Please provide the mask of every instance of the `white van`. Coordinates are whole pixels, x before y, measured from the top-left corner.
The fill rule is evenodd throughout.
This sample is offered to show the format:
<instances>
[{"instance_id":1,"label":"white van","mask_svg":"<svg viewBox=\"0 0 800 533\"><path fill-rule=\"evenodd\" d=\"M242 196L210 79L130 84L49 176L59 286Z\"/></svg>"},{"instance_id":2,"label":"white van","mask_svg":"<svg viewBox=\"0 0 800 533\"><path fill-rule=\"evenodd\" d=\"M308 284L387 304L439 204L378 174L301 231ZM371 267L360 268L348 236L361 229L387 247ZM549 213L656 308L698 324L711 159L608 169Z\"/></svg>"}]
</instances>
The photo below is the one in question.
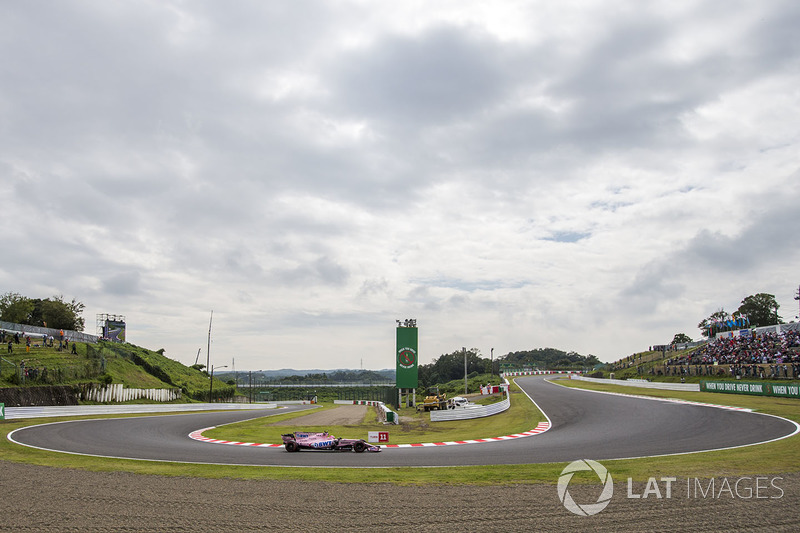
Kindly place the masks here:
<instances>
[{"instance_id":1,"label":"white van","mask_svg":"<svg viewBox=\"0 0 800 533\"><path fill-rule=\"evenodd\" d=\"M465 407L469 405L469 401L466 398L457 396L450 399L450 407L452 408Z\"/></svg>"}]
</instances>

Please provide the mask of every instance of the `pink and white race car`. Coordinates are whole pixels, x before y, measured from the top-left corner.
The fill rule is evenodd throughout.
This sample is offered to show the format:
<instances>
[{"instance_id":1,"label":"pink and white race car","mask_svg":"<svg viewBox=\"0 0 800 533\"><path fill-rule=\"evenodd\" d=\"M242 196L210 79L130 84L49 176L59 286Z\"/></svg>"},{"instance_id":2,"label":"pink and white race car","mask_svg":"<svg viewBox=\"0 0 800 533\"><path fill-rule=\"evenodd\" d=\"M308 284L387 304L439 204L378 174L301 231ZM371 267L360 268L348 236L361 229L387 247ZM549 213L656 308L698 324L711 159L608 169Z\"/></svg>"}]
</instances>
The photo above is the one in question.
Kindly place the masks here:
<instances>
[{"instance_id":1,"label":"pink and white race car","mask_svg":"<svg viewBox=\"0 0 800 533\"><path fill-rule=\"evenodd\" d=\"M348 439L338 438L331 435L326 432L296 432L282 435L283 442L288 452L295 452L302 449L321 450L335 450L340 451L345 450L360 453L364 451L381 452L380 446L373 445L362 439Z\"/></svg>"}]
</instances>

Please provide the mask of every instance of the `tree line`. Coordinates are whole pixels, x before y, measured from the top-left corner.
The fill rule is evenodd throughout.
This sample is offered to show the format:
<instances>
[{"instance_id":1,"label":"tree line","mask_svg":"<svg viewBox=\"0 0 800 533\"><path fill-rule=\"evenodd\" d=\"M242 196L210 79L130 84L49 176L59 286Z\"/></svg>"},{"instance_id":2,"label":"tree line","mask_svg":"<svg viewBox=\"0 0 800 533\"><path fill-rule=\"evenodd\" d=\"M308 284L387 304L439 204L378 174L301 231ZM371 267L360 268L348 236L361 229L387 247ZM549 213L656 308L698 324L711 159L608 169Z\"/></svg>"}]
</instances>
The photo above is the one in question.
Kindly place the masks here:
<instances>
[{"instance_id":1,"label":"tree line","mask_svg":"<svg viewBox=\"0 0 800 533\"><path fill-rule=\"evenodd\" d=\"M467 350L459 350L440 356L431 363L418 366L419 385L426 387L464 378L465 372L465 354L466 356L466 373L468 377L484 374L499 374L500 369L507 366L518 368L529 367L543 369L577 369L590 368L602 363L595 355L584 356L574 352L567 352L553 348L543 348L524 351L510 352L493 360L482 356L479 349L474 348Z\"/></svg>"},{"instance_id":2,"label":"tree line","mask_svg":"<svg viewBox=\"0 0 800 533\"><path fill-rule=\"evenodd\" d=\"M25 325L77 331L83 331L86 324L82 315L85 305L74 298L70 301L65 301L63 295L59 295L43 299L27 297L14 292L8 292L0 296L0 320Z\"/></svg>"},{"instance_id":3,"label":"tree line","mask_svg":"<svg viewBox=\"0 0 800 533\"><path fill-rule=\"evenodd\" d=\"M727 331L732 329L753 328L781 324L785 323L778 313L780 306L777 302L775 295L766 293L758 293L744 298L736 311L728 312L722 307L698 323L697 327L701 332L701 336L710 338L720 331ZM680 344L693 342L692 338L684 333L678 333L673 337L672 344Z\"/></svg>"}]
</instances>

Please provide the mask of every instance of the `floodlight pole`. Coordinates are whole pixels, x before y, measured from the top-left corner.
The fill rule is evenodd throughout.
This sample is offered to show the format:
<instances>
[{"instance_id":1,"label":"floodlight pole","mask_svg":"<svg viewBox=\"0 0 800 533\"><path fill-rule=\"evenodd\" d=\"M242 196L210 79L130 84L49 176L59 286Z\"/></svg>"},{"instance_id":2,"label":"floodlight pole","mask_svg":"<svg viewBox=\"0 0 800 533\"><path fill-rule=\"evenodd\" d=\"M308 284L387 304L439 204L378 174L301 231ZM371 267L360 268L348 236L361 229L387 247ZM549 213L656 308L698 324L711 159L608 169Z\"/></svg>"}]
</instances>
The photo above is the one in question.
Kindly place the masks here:
<instances>
[{"instance_id":1,"label":"floodlight pole","mask_svg":"<svg viewBox=\"0 0 800 533\"><path fill-rule=\"evenodd\" d=\"M213 389L213 376L214 368L215 368L212 364L211 368L210 377L209 399L209 403L213 403L213 395L212 397ZM227 368L227 364L223 366L217 367L218 368Z\"/></svg>"},{"instance_id":2,"label":"floodlight pole","mask_svg":"<svg viewBox=\"0 0 800 533\"><path fill-rule=\"evenodd\" d=\"M796 294L794 299L799 301L799 311L800 309L800 287L798 287L798 289L797 294ZM800 314L799 313L798 318L800 318Z\"/></svg>"},{"instance_id":3,"label":"floodlight pole","mask_svg":"<svg viewBox=\"0 0 800 533\"><path fill-rule=\"evenodd\" d=\"M213 311L212 309L209 324L208 340L207 357L206 371L210 371L210 352L211 332L213 316Z\"/></svg>"}]
</instances>

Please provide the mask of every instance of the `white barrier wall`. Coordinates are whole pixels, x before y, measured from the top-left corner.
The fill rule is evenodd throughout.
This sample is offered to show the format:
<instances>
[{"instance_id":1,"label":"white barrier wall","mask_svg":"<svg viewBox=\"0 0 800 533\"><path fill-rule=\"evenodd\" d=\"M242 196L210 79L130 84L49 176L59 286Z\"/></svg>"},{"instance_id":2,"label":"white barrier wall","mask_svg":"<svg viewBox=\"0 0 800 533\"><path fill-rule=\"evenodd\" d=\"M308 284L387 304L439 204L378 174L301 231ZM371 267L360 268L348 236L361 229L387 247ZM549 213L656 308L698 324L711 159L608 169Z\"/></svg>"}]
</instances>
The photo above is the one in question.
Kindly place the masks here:
<instances>
[{"instance_id":1,"label":"white barrier wall","mask_svg":"<svg viewBox=\"0 0 800 533\"><path fill-rule=\"evenodd\" d=\"M443 421L462 420L478 418L495 415L509 409L510 407L510 396L508 392L510 385L505 375L502 375L504 382L501 386L504 390L506 397L504 400L490 405L469 405L453 409L430 411L430 422Z\"/></svg>"},{"instance_id":2,"label":"white barrier wall","mask_svg":"<svg viewBox=\"0 0 800 533\"><path fill-rule=\"evenodd\" d=\"M339 405L365 405L378 407L378 412L381 419L385 423L399 424L399 415L387 407L383 402L377 401L353 400L334 400L334 404Z\"/></svg>"},{"instance_id":3,"label":"white barrier wall","mask_svg":"<svg viewBox=\"0 0 800 533\"><path fill-rule=\"evenodd\" d=\"M510 401L508 397L505 399L496 403L484 406L478 405L452 409L430 411L430 422L460 420L471 419L489 416L502 412L510 408Z\"/></svg>"},{"instance_id":4,"label":"white barrier wall","mask_svg":"<svg viewBox=\"0 0 800 533\"><path fill-rule=\"evenodd\" d=\"M503 372L501 375L508 377L514 377L532 375L539 375L562 374L580 374L580 371L562 371L540 370L532 370L530 371L515 371Z\"/></svg>"},{"instance_id":5,"label":"white barrier wall","mask_svg":"<svg viewBox=\"0 0 800 533\"><path fill-rule=\"evenodd\" d=\"M635 387L655 389L681 391L700 391L700 385L697 383L678 383L650 382L643 380L624 380L614 379L592 378L572 374L569 379L598 383L602 383Z\"/></svg>"},{"instance_id":6,"label":"white barrier wall","mask_svg":"<svg viewBox=\"0 0 800 533\"><path fill-rule=\"evenodd\" d=\"M94 401L102 403L113 402L123 402L141 399L148 399L153 401L166 402L182 398L181 389L136 389L124 388L123 384L111 384L104 387L98 386L85 391L81 396L81 400L88 401Z\"/></svg>"}]
</instances>

